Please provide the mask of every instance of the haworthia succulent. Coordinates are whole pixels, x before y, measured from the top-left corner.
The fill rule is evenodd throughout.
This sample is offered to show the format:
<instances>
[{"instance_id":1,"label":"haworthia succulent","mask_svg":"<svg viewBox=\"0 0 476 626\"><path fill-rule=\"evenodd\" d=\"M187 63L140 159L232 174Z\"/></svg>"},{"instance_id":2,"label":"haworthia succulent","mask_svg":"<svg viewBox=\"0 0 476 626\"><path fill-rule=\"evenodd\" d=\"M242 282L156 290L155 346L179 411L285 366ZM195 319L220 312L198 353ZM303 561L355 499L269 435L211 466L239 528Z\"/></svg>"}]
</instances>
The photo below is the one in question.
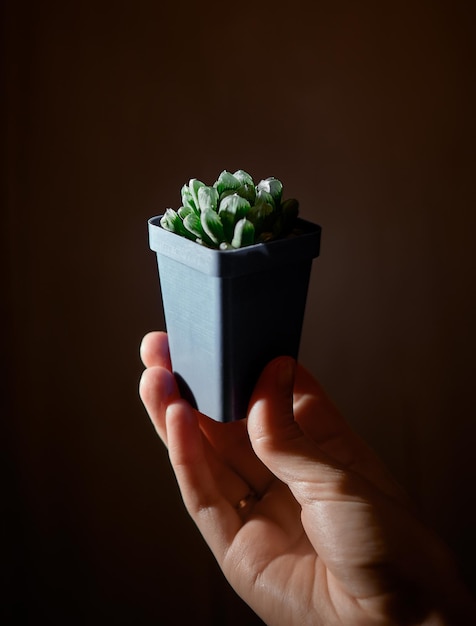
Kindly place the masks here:
<instances>
[{"instance_id":1,"label":"haworthia succulent","mask_svg":"<svg viewBox=\"0 0 476 626\"><path fill-rule=\"evenodd\" d=\"M198 189L198 200L200 211L204 211L211 210L216 211L217 209L219 197L216 188L208 186L203 186Z\"/></svg>"},{"instance_id":2,"label":"haworthia succulent","mask_svg":"<svg viewBox=\"0 0 476 626\"><path fill-rule=\"evenodd\" d=\"M201 187L205 186L203 182L202 182L197 179L192 179L189 181L189 185L188 187L193 199L194 204L198 209L199 207L199 199L198 192Z\"/></svg>"},{"instance_id":3,"label":"haworthia succulent","mask_svg":"<svg viewBox=\"0 0 476 626\"><path fill-rule=\"evenodd\" d=\"M237 179L239 180L242 185L246 185L253 186L254 188L254 183L252 178L250 174L249 174L243 170L238 170L234 172L233 176Z\"/></svg>"},{"instance_id":4,"label":"haworthia succulent","mask_svg":"<svg viewBox=\"0 0 476 626\"><path fill-rule=\"evenodd\" d=\"M200 212L199 211L199 207L195 203L193 196L187 184L182 187L181 193L182 203L184 207L192 210L196 213Z\"/></svg>"},{"instance_id":5,"label":"haworthia succulent","mask_svg":"<svg viewBox=\"0 0 476 626\"><path fill-rule=\"evenodd\" d=\"M187 236L186 230L180 217L177 212L170 208L168 208L162 218L160 223L163 228L172 232L174 232L183 236Z\"/></svg>"},{"instance_id":6,"label":"haworthia succulent","mask_svg":"<svg viewBox=\"0 0 476 626\"><path fill-rule=\"evenodd\" d=\"M202 212L201 217L201 224L204 231L212 241L215 245L219 246L221 242L225 240L224 234L224 230L222 222L216 211L209 209Z\"/></svg>"},{"instance_id":7,"label":"haworthia succulent","mask_svg":"<svg viewBox=\"0 0 476 626\"><path fill-rule=\"evenodd\" d=\"M179 208L178 213L178 214L182 220L189 214L191 213L195 213L195 211L191 208L188 206L183 206Z\"/></svg>"},{"instance_id":8,"label":"haworthia succulent","mask_svg":"<svg viewBox=\"0 0 476 626\"><path fill-rule=\"evenodd\" d=\"M194 213L190 213L183 219L183 224L187 230L197 238L202 238L203 234L203 229L201 225L201 218Z\"/></svg>"},{"instance_id":9,"label":"haworthia succulent","mask_svg":"<svg viewBox=\"0 0 476 626\"><path fill-rule=\"evenodd\" d=\"M233 236L234 228L238 220L245 216L251 207L249 201L235 193L225 197L221 200L218 213L223 225L225 239L230 243Z\"/></svg>"},{"instance_id":10,"label":"haworthia succulent","mask_svg":"<svg viewBox=\"0 0 476 626\"><path fill-rule=\"evenodd\" d=\"M269 193L273 198L273 200L276 205L280 203L282 194L283 186L280 181L273 177L268 178L260 181L256 187L257 192L262 191Z\"/></svg>"},{"instance_id":11,"label":"haworthia succulent","mask_svg":"<svg viewBox=\"0 0 476 626\"><path fill-rule=\"evenodd\" d=\"M161 220L161 226L165 229L209 247L227 250L248 246L258 242L265 242L275 238L285 236L293 230L298 212L298 201L293 199L282 201L282 183L274 177L263 179L255 186L252 176L243 170L236 170L233 174L224 169L212 187L193 177L181 190L182 206L176 211L168 208Z\"/></svg>"},{"instance_id":12,"label":"haworthia succulent","mask_svg":"<svg viewBox=\"0 0 476 626\"><path fill-rule=\"evenodd\" d=\"M255 229L252 223L246 218L241 218L236 224L232 241L231 242L231 246L234 248L239 248L251 245L254 243L255 233Z\"/></svg>"},{"instance_id":13,"label":"haworthia succulent","mask_svg":"<svg viewBox=\"0 0 476 626\"><path fill-rule=\"evenodd\" d=\"M227 170L222 171L214 185L221 196L222 191L229 190L234 190L241 186L242 182Z\"/></svg>"}]
</instances>

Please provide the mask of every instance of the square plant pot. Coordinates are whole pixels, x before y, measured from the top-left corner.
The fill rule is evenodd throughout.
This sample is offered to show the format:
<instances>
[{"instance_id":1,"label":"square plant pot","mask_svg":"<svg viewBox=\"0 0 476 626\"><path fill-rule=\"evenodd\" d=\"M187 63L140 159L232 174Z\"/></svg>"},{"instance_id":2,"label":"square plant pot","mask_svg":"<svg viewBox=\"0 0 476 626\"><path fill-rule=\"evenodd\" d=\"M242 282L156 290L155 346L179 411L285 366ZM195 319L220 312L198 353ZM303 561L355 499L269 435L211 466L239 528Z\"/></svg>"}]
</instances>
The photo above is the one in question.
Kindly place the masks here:
<instances>
[{"instance_id":1,"label":"square plant pot","mask_svg":"<svg viewBox=\"0 0 476 626\"><path fill-rule=\"evenodd\" d=\"M149 237L151 250L156 251L166 326L168 334L172 365L182 396L201 412L219 422L231 422L246 417L250 397L261 371L269 361L278 356L287 355L297 359L312 261L319 253L321 227L298 218L299 235L233 250L213 250L164 229L160 225L161 215L149 220Z\"/></svg>"}]
</instances>

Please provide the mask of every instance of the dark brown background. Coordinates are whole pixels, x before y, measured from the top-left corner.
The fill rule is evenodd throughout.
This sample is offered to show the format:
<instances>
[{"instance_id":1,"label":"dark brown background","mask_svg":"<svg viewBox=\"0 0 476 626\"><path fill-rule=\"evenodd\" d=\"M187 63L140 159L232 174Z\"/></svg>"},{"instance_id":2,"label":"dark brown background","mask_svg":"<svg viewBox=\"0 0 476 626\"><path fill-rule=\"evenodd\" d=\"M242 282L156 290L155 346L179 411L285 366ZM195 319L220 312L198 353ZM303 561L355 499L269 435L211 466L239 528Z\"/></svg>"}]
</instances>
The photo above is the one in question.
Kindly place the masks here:
<instances>
[{"instance_id":1,"label":"dark brown background","mask_svg":"<svg viewBox=\"0 0 476 626\"><path fill-rule=\"evenodd\" d=\"M7 463L2 498L5 545L2 615L4 624L135 625L196 623L218 625L259 623L228 589L182 506L165 454L138 400L139 342L146 330L163 327L154 255L148 250L146 219L179 203L179 187L192 176L212 183L222 169L246 169L257 179L271 175L282 178L287 194L301 199L302 215L323 225L322 254L314 266L302 347L302 360L320 378L353 425L378 450L436 528L454 548L470 584L475 587L474 443L475 265L475 151L474 12L463 2L329 2L296 0L284 8L272 2L76 2L7 0L2 3L2 99L5 104L2 234L4 360L2 418Z\"/></svg>"}]
</instances>

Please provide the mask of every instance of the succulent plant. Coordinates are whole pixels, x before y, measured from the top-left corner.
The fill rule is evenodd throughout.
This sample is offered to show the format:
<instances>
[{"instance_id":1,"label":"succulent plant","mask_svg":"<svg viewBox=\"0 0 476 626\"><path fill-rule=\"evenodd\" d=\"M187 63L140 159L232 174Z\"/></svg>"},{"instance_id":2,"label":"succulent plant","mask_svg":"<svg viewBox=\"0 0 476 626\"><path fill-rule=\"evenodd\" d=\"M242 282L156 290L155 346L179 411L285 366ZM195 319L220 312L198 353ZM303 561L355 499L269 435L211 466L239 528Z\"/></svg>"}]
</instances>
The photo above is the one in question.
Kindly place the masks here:
<instances>
[{"instance_id":1,"label":"succulent plant","mask_svg":"<svg viewBox=\"0 0 476 626\"><path fill-rule=\"evenodd\" d=\"M240 248L254 244L286 236L293 231L299 208L297 199L282 200L283 184L273 177L262 180L255 186L251 176L243 170L238 170L232 174L225 169L211 187L196 179L192 179L182 187L181 193L182 205L177 211L168 207L160 222L161 226L165 229L209 247L223 250Z\"/></svg>"}]
</instances>

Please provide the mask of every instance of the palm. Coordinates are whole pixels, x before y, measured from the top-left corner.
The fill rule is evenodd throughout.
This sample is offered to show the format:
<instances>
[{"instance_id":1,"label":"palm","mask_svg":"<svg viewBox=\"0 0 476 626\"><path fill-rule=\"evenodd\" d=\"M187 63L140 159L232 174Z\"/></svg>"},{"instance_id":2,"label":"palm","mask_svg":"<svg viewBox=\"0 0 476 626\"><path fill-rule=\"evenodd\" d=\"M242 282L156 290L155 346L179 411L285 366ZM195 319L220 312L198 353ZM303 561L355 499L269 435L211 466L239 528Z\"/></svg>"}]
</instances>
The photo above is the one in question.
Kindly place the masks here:
<instances>
[{"instance_id":1,"label":"palm","mask_svg":"<svg viewBox=\"0 0 476 626\"><path fill-rule=\"evenodd\" d=\"M355 553L355 546L361 546L360 553L354 556L355 566L361 570L371 565L375 555L374 544L376 536L368 533L370 528L368 510L364 502L360 502L344 493L327 493L327 501L321 502L321 509L333 508L333 520L341 520L346 527L340 541L340 551L331 550L328 536L327 549L323 546L317 547L308 539L314 529L306 527L302 509L287 485L277 478L257 457L251 446L244 421L223 426L199 415L206 446L207 464L212 468L224 500L230 501L230 494L246 494L250 487L261 496L248 512L242 515L232 507L228 507L229 524L235 527L235 532L224 555L216 554L224 573L237 591L256 611L272 623L293 624L293 616L299 615L298 624L318 624L320 618L309 607L319 607L320 616L326 604L324 624L336 623L349 624L347 614L355 602L352 585L345 588L332 572L338 569L342 554ZM318 397L297 391L294 397L294 413L296 421L304 425L313 423L319 401ZM330 424L323 420L320 425L321 449L331 448L334 460L348 458L348 450L340 449L339 434L330 430ZM305 371L299 369L296 386L307 384ZM371 589L378 603L381 589ZM349 524L349 506L353 509L353 524ZM362 623L368 623L366 613L362 611ZM263 595L263 588L273 591ZM326 553L327 559L322 559L322 550ZM362 505L358 515L356 504ZM229 503L238 502L239 496ZM306 615L301 615L304 606ZM363 541L364 533L369 537ZM355 447L362 445L355 441Z\"/></svg>"},{"instance_id":2,"label":"palm","mask_svg":"<svg viewBox=\"0 0 476 626\"><path fill-rule=\"evenodd\" d=\"M314 601L314 590L322 587L322 583L325 579L325 573L322 564L304 531L300 518L300 511L294 498L283 484L274 484L255 507L253 512L237 532L221 565L224 572L233 587L254 609L258 614L265 616L268 623L293 624L292 617L300 607L310 607ZM262 588L272 590L269 594L262 594ZM279 508L284 512L281 516L278 512ZM301 619L298 623L304 624L305 620Z\"/></svg>"},{"instance_id":3,"label":"palm","mask_svg":"<svg viewBox=\"0 0 476 626\"><path fill-rule=\"evenodd\" d=\"M420 586L428 573L425 569L428 559L433 565L432 576L444 580L448 562L433 539L409 513L402 493L363 442L351 431L311 376L298 366L294 382L283 395L276 382L283 370L279 364L265 370L256 388L247 420L229 424L219 424L193 410L180 398L171 369L164 333L153 333L142 344L142 358L147 368L141 383L141 396L159 434L167 445L185 504L231 584L249 605L269 624L360 625L404 623L408 616L399 614L397 623L384 617L395 613L397 606L412 607L405 594ZM258 495L251 505L239 510L236 504L251 492Z\"/></svg>"}]
</instances>

